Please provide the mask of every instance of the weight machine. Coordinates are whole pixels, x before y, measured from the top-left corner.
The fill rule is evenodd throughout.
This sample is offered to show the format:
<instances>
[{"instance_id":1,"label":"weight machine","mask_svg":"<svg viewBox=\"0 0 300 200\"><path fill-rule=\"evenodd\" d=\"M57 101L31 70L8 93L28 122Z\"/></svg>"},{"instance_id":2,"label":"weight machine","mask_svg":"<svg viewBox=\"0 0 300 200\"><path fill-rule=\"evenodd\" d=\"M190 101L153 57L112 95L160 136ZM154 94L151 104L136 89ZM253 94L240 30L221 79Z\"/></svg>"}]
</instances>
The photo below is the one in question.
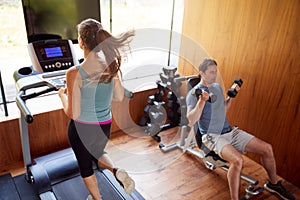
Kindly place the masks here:
<instances>
[{"instance_id":1,"label":"weight machine","mask_svg":"<svg viewBox=\"0 0 300 200\"><path fill-rule=\"evenodd\" d=\"M139 125L145 127L145 132L154 139L159 142L161 141L160 136L158 135L160 131L165 130L172 127L178 126L181 120L180 104L177 99L176 95L174 91L176 91L175 84L181 82L175 82L179 76L176 72L177 68L173 66L163 67L163 73L160 74L160 80L156 81L158 91L153 95L149 96L147 100L148 104L144 109L145 115L139 120ZM164 101L167 97L167 102ZM172 86L173 88L169 87Z\"/></svg>"},{"instance_id":2,"label":"weight machine","mask_svg":"<svg viewBox=\"0 0 300 200\"><path fill-rule=\"evenodd\" d=\"M201 90L197 90L194 86L200 82L200 76L196 76L180 77L181 76L176 77L174 82L167 81L169 88L177 90L177 98L180 103L181 116L180 127L180 137L179 141L166 145L160 143L159 146L162 152L166 153L172 150L176 149L180 149L185 153L189 153L201 159L208 170L213 170L219 167L220 168L226 171L229 169L227 161L223 159L217 154L213 151L206 147L202 142L201 134L197 131L199 131L197 124L192 127L188 127L188 119L186 118L187 110L186 100L184 96L180 95L179 89L181 86L183 81L187 81L188 90L192 90L191 92L195 95L201 95ZM246 181L249 182L249 186L245 190L246 194L242 199L248 199L259 194L263 191L263 187L256 187L259 181L241 173L241 178ZM243 83L241 79L235 79L234 84L228 91L229 98L234 98L237 94L242 84ZM214 94L210 93L210 97L208 101L213 103L217 98ZM199 148L199 150L195 150L196 144ZM173 82L176 84L172 86Z\"/></svg>"}]
</instances>

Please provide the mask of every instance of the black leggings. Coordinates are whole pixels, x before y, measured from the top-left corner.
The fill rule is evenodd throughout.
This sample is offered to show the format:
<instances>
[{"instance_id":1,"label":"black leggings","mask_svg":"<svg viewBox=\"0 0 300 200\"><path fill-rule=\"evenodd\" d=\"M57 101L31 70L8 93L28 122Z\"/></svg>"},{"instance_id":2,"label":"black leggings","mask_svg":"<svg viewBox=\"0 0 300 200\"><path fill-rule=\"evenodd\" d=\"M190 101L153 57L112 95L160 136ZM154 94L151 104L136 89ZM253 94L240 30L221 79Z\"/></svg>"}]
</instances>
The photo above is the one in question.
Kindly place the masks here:
<instances>
[{"instance_id":1,"label":"black leggings","mask_svg":"<svg viewBox=\"0 0 300 200\"><path fill-rule=\"evenodd\" d=\"M80 123L70 119L68 130L68 134L69 142L75 154L79 167L80 173L83 178L93 175L94 172L93 167L93 160L96 164L98 160L105 152L104 149L107 143L110 136L111 123L103 125L85 124Z\"/></svg>"}]
</instances>

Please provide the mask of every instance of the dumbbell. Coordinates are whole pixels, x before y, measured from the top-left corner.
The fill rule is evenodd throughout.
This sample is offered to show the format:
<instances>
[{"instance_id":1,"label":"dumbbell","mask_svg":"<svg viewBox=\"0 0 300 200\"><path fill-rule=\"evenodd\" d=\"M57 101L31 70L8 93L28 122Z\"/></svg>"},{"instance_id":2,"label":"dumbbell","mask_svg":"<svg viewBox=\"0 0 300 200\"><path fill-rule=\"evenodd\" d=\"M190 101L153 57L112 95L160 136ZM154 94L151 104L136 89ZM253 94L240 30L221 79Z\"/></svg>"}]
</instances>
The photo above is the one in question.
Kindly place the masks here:
<instances>
[{"instance_id":1,"label":"dumbbell","mask_svg":"<svg viewBox=\"0 0 300 200\"><path fill-rule=\"evenodd\" d=\"M234 98L237 94L240 89L241 85L242 87L243 82L241 78L236 78L233 83L232 87L228 90L227 94L230 98Z\"/></svg>"},{"instance_id":2,"label":"dumbbell","mask_svg":"<svg viewBox=\"0 0 300 200\"><path fill-rule=\"evenodd\" d=\"M156 135L160 132L161 128L159 124L152 123L148 123L145 131L148 135L152 136L152 137Z\"/></svg>"},{"instance_id":3,"label":"dumbbell","mask_svg":"<svg viewBox=\"0 0 300 200\"><path fill-rule=\"evenodd\" d=\"M177 100L177 96L171 91L169 91L167 95L168 100L171 100L176 101Z\"/></svg>"},{"instance_id":4,"label":"dumbbell","mask_svg":"<svg viewBox=\"0 0 300 200\"><path fill-rule=\"evenodd\" d=\"M192 91L192 95L194 95L198 97L198 96L202 95L202 90L199 88L193 88ZM209 99L207 101L211 103L213 103L217 100L217 96L214 94L210 92L209 95Z\"/></svg>"}]
</instances>

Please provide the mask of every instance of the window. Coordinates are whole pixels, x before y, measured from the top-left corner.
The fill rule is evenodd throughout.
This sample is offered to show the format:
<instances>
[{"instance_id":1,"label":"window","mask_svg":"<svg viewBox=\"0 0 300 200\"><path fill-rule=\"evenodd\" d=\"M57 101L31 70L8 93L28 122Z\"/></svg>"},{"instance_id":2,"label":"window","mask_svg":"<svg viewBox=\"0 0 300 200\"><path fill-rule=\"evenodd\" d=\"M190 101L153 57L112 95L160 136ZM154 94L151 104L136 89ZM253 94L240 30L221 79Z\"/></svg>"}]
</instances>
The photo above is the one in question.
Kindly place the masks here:
<instances>
[{"instance_id":1,"label":"window","mask_svg":"<svg viewBox=\"0 0 300 200\"><path fill-rule=\"evenodd\" d=\"M17 0L12 0L8 1L2 1L0 4L0 19L1 23L0 32L1 32L0 39L0 67L7 103L15 101L15 86L13 76L14 71L22 67L29 66L31 65L29 56L27 50L27 41L26 30L25 26L21 1ZM0 108L0 113L2 110L2 105Z\"/></svg>"},{"instance_id":2,"label":"window","mask_svg":"<svg viewBox=\"0 0 300 200\"><path fill-rule=\"evenodd\" d=\"M101 21L105 29L110 31L115 35L129 29L136 29L136 36L132 44L132 53L127 57L127 61L123 64L122 69L127 89L134 91L141 90L151 87L156 87L155 82L159 79L159 75L162 67L169 64L177 65L177 52L179 51L180 37L183 13L183 8L184 0L122 0L100 0L100 5ZM0 68L6 96L7 102L14 102L15 98L15 86L13 74L17 69L32 65L27 50L27 38L23 12L21 0L0 1L0 12L1 30L0 45ZM172 42L170 47L170 40L172 34ZM171 24L173 24L172 31L171 35ZM0 106L0 112L2 112L2 106ZM172 53L168 54L170 48ZM82 51L78 57L82 56ZM139 88L135 87L139 84Z\"/></svg>"},{"instance_id":3,"label":"window","mask_svg":"<svg viewBox=\"0 0 300 200\"><path fill-rule=\"evenodd\" d=\"M183 14L184 0L150 0L103 0L101 3L101 21L105 29L110 30L114 35L130 29L136 29L136 35L131 44L132 51L128 58L126 63L123 63L122 69L125 87L132 91L136 91L156 87L155 81L159 80L159 75L163 66L172 65L177 66L178 60L178 55L181 37L180 37ZM171 28L172 30L172 42L170 47ZM169 56L169 49L171 49L171 52Z\"/></svg>"}]
</instances>

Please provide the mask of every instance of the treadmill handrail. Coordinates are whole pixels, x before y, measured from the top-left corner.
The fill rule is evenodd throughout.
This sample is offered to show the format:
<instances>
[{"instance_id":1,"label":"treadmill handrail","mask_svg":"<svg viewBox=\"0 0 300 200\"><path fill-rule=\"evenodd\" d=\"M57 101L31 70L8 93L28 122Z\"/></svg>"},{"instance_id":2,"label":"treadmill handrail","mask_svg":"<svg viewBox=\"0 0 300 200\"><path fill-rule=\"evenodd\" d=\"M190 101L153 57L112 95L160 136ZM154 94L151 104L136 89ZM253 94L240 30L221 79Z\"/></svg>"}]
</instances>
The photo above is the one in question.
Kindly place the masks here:
<instances>
[{"instance_id":1,"label":"treadmill handrail","mask_svg":"<svg viewBox=\"0 0 300 200\"><path fill-rule=\"evenodd\" d=\"M23 101L22 97L25 93L25 91L21 90L17 96L16 97L16 103L21 113L21 115L23 115L27 123L32 123L33 121L33 117L31 113L26 105L24 99Z\"/></svg>"},{"instance_id":2,"label":"treadmill handrail","mask_svg":"<svg viewBox=\"0 0 300 200\"><path fill-rule=\"evenodd\" d=\"M57 88L55 87L50 87L46 89L38 92L31 93L26 95L25 92L25 90L21 90L16 97L16 103L21 113L21 115L23 115L27 123L32 123L33 121L33 116L27 106L25 102L26 100L39 96L43 94L49 93L49 92L57 90Z\"/></svg>"}]
</instances>

